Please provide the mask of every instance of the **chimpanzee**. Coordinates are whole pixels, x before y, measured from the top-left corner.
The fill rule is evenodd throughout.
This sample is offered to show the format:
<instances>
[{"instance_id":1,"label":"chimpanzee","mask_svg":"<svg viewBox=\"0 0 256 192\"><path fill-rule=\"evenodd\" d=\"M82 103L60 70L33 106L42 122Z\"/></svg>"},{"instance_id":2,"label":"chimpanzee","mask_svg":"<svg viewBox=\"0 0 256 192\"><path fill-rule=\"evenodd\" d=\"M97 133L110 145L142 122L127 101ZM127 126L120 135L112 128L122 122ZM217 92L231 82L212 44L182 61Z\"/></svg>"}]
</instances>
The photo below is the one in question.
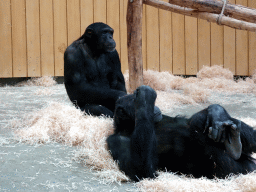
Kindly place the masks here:
<instances>
[{"instance_id":1,"label":"chimpanzee","mask_svg":"<svg viewBox=\"0 0 256 192\"><path fill-rule=\"evenodd\" d=\"M64 55L64 81L66 90L70 100L78 106L81 110L96 116L102 115L113 117L113 114L116 100L120 97L126 95L125 83L120 64L119 56L115 48L116 44L113 38L114 30L106 24L102 23L93 23L87 27L84 34L70 45L67 48Z\"/></svg>"},{"instance_id":2,"label":"chimpanzee","mask_svg":"<svg viewBox=\"0 0 256 192\"><path fill-rule=\"evenodd\" d=\"M116 44L113 38L114 30L106 24L98 22L100 23L93 23L87 27L84 34L67 48L64 54L64 81L66 90L69 97L72 102L83 111L92 115L98 116L103 115L113 117L113 113L115 108L115 103L117 99L127 94L123 75L121 71L121 66L118 53L115 48ZM158 107L154 106L154 122L161 120L162 116L161 112Z\"/></svg>"},{"instance_id":3,"label":"chimpanzee","mask_svg":"<svg viewBox=\"0 0 256 192\"><path fill-rule=\"evenodd\" d=\"M154 178L156 176L156 170L167 170L181 174L192 175L197 178L203 176L210 178L224 178L231 173L236 174L244 174L254 171L256 168L255 160L251 157L252 153L256 151L256 131L242 121L232 118L222 106L216 104L208 106L207 108L195 114L189 119L181 116L173 117L162 115L161 121L155 123L152 119L155 100L157 96L155 91L148 86L140 86L133 94L122 97L116 102L114 117L115 132L107 138L108 147L114 160L118 162L120 169L134 181L138 181L143 178Z\"/></svg>"}]
</instances>

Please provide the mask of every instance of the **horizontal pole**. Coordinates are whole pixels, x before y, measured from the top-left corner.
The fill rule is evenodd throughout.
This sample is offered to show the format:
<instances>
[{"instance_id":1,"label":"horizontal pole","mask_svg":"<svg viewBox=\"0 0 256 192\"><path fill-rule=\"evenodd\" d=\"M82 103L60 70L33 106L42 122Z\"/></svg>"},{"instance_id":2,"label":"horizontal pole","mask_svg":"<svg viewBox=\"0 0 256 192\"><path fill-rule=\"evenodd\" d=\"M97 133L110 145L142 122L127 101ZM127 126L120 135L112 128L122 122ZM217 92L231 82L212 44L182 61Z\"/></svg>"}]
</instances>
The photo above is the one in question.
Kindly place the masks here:
<instances>
[{"instance_id":1,"label":"horizontal pole","mask_svg":"<svg viewBox=\"0 0 256 192\"><path fill-rule=\"evenodd\" d=\"M207 12L211 13L220 14L222 10L223 5L223 1L211 0L181 0L169 0L169 4L174 4L180 6L194 9L200 12ZM256 23L256 9L251 8L240 5L232 4L228 2L227 3L223 14L226 16L232 17L232 18L249 22L254 23Z\"/></svg>"},{"instance_id":2,"label":"horizontal pole","mask_svg":"<svg viewBox=\"0 0 256 192\"><path fill-rule=\"evenodd\" d=\"M157 8L169 11L176 13L182 14L184 15L193 17L209 21L210 22L217 23L218 25L217 19L219 18L219 14L210 13L204 12L200 12L194 9L182 7L177 5L173 5L169 3L161 1L155 0L143 0L143 3ZM229 27L237 29L251 31L256 32L256 24L244 21L239 20L225 16L222 16L221 20L220 21L221 25L229 26Z\"/></svg>"}]
</instances>

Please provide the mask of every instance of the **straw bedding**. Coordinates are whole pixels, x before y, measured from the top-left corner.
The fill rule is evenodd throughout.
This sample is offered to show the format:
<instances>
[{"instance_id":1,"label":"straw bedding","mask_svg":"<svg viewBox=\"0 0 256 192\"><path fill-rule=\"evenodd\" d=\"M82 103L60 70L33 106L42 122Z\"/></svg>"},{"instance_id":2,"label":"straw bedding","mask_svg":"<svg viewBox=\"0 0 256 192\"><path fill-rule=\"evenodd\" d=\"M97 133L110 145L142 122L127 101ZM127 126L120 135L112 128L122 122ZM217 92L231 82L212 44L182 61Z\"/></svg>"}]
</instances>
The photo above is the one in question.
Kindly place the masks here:
<instances>
[{"instance_id":1,"label":"straw bedding","mask_svg":"<svg viewBox=\"0 0 256 192\"><path fill-rule=\"evenodd\" d=\"M33 76L30 80L22 82L17 84L16 86L20 87L21 86L37 86L50 87L56 84L57 83L54 79L53 77L48 76L44 76L39 78L34 77Z\"/></svg>"},{"instance_id":2,"label":"straw bedding","mask_svg":"<svg viewBox=\"0 0 256 192\"><path fill-rule=\"evenodd\" d=\"M126 181L130 180L124 174L120 172L117 165L112 159L106 147L106 140L107 136L113 133L113 120L106 117L94 117L84 114L74 107L65 103L55 102L38 111L31 114L27 114L22 120L13 120L10 126L15 129L15 135L17 140L31 144L40 143L58 142L67 145L78 146L74 155L74 160L82 162L87 166L90 166L98 176L108 183ZM164 113L174 106L188 104L198 105L206 102L211 93L216 91L234 93L256 93L255 82L256 76L243 80L233 81L233 75L230 71L217 66L205 67L197 74L197 78L184 78L175 76L167 72L144 71L144 83L151 86L157 91L158 97L156 103ZM252 173L247 175L233 176L220 180L216 179L210 180L205 178L195 179L188 176L179 176L172 173L164 172L160 172L159 177L153 180L144 179L136 185L140 191L223 191L256 191L256 173ZM241 120L256 128L256 119L245 118ZM125 74L126 83L128 84L128 73ZM173 89L180 90L174 92Z\"/></svg>"}]
</instances>

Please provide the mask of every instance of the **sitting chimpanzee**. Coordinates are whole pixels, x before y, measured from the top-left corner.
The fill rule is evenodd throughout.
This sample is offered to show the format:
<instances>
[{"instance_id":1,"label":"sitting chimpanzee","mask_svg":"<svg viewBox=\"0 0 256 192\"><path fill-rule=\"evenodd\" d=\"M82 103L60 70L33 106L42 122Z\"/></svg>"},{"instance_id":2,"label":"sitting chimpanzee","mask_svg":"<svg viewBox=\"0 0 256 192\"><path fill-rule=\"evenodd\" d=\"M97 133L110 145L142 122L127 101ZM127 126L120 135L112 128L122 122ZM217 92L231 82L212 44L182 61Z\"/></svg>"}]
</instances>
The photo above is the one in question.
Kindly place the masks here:
<instances>
[{"instance_id":1,"label":"sitting chimpanzee","mask_svg":"<svg viewBox=\"0 0 256 192\"><path fill-rule=\"evenodd\" d=\"M103 115L113 117L115 106L117 99L125 95L126 95L125 81L121 70L121 66L118 53L115 48L116 44L113 38L114 29L103 23L93 23L87 27L84 34L77 40L72 43L66 50L64 56L64 82L67 93L71 101L75 104L83 111L96 116ZM162 119L161 112L158 107L154 107L154 121L156 122Z\"/></svg>"},{"instance_id":2,"label":"sitting chimpanzee","mask_svg":"<svg viewBox=\"0 0 256 192\"><path fill-rule=\"evenodd\" d=\"M162 120L158 122L152 121L155 100L157 95L153 89L147 86L140 86L133 94L122 97L117 101L115 110L114 119L115 133L107 138L108 147L113 157L119 164L119 168L135 182L143 178L155 178L157 169L168 170L174 172L191 175L195 177L205 176L209 178L219 177L224 178L231 173L236 174L240 173L245 174L256 169L256 166L251 154L256 151L256 131L246 124L230 116L222 106L218 105L211 105L207 108L195 114L189 119L182 117L171 117L163 115Z\"/></svg>"},{"instance_id":3,"label":"sitting chimpanzee","mask_svg":"<svg viewBox=\"0 0 256 192\"><path fill-rule=\"evenodd\" d=\"M114 29L103 23L93 23L87 27L84 34L67 48L64 55L64 81L67 93L71 101L77 105L81 110L96 116L103 115L113 117L113 114L116 100L120 97L126 95L126 91L124 79L122 72L118 53L115 48L116 44L113 38Z\"/></svg>"}]
</instances>

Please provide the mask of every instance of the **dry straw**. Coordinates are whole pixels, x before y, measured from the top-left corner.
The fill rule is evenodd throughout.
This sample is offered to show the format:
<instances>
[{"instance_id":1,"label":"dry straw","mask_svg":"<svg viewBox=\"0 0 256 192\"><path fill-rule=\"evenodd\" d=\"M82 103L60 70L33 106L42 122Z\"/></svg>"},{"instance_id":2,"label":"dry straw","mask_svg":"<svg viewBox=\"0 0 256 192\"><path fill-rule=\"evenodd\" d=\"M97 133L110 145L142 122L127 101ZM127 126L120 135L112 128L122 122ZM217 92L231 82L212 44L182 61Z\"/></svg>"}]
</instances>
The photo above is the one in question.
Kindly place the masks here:
<instances>
[{"instance_id":1,"label":"dry straw","mask_svg":"<svg viewBox=\"0 0 256 192\"><path fill-rule=\"evenodd\" d=\"M33 76L30 80L22 82L16 85L16 86L20 87L18 86L37 86L50 87L56 84L57 83L53 77L48 76L44 76L42 77L38 77L40 78L34 77Z\"/></svg>"},{"instance_id":2,"label":"dry straw","mask_svg":"<svg viewBox=\"0 0 256 192\"><path fill-rule=\"evenodd\" d=\"M30 144L56 142L74 146L79 146L79 150L75 154L74 160L80 161L96 170L103 170L108 173L106 179L110 182L118 182L129 179L124 174L119 171L117 166L111 157L106 147L106 140L107 136L113 133L113 121L111 118L103 117L95 117L83 114L80 110L75 108L76 107L60 103L53 103L45 108L35 113L25 116L22 122L16 120L12 122L12 127L16 129L16 139Z\"/></svg>"},{"instance_id":3,"label":"dry straw","mask_svg":"<svg viewBox=\"0 0 256 192\"><path fill-rule=\"evenodd\" d=\"M94 117L84 114L73 106L62 103L53 103L43 109L26 116L21 120L12 121L12 127L15 128L16 139L30 144L56 142L78 147L74 156L74 160L83 162L87 166L91 167L104 182L108 183L128 181L128 178L119 170L117 165L111 157L106 145L106 138L113 133L113 120L106 117ZM236 93L253 93L255 90L255 75L245 80L233 81L233 74L229 71L218 66L212 67L205 67L197 74L197 78L184 78L165 72L144 71L144 76L145 84L151 86L157 91L158 96L156 103L162 111L168 110L174 106L188 104L195 104L205 102L212 91ZM172 173L160 172L160 176L153 180L146 179L141 181L137 185L141 191L201 191L243 191L248 192L256 190L256 175L253 173L247 175L235 176L225 179L219 180L215 179L211 180L204 178L196 179L189 177L179 176ZM49 86L55 84L52 78L45 77L42 79L36 79L29 81L28 85L38 85ZM256 127L256 119L241 119L251 125ZM126 72L125 77L127 85L128 83L128 76Z\"/></svg>"}]
</instances>

